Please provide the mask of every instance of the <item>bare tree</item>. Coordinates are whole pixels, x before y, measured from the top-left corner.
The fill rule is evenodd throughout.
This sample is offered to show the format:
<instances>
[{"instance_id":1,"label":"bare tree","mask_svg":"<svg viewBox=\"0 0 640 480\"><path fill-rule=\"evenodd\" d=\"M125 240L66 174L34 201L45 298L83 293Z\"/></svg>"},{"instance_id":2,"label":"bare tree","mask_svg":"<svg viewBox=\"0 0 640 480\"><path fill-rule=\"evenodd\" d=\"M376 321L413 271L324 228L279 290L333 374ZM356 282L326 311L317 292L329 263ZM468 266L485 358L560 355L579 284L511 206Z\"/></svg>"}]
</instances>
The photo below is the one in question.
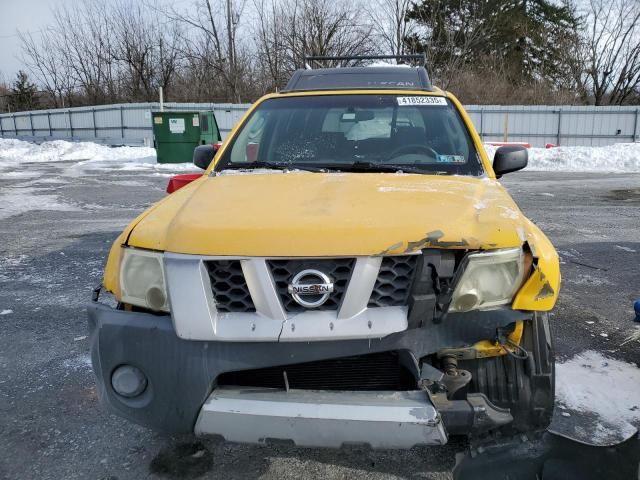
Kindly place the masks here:
<instances>
[{"instance_id":1,"label":"bare tree","mask_svg":"<svg viewBox=\"0 0 640 480\"><path fill-rule=\"evenodd\" d=\"M622 104L634 94L640 84L640 2L636 0L589 0L587 11L587 21L589 26L585 37L586 51L586 61L585 70L595 104L600 105L606 102L613 104Z\"/></svg>"},{"instance_id":2,"label":"bare tree","mask_svg":"<svg viewBox=\"0 0 640 480\"><path fill-rule=\"evenodd\" d=\"M563 103L580 103L584 104L588 103L589 97L589 92L588 79L585 74L585 66L587 62L588 51L582 35L586 28L584 21L580 26L580 28L574 35L570 35L558 38L560 48L558 50L560 55L556 60L558 65L563 66L559 70L557 75L553 76L552 80L552 84L557 92L562 92L565 98Z\"/></svg>"},{"instance_id":3,"label":"bare tree","mask_svg":"<svg viewBox=\"0 0 640 480\"><path fill-rule=\"evenodd\" d=\"M56 104L63 103L66 97L70 105L73 89L78 88L82 89L84 95L93 103L99 103L115 98L116 86L116 73L110 58L111 54L111 21L103 4L93 1L78 4L72 9L65 6L54 10L53 24L43 32L39 43L30 35L21 35L23 58L34 74L55 100Z\"/></svg>"},{"instance_id":4,"label":"bare tree","mask_svg":"<svg viewBox=\"0 0 640 480\"><path fill-rule=\"evenodd\" d=\"M291 68L287 61L289 57L287 50L285 26L282 21L286 16L286 10L283 4L277 0L253 0L257 16L253 33L256 40L257 63L265 80L264 91L272 91L278 89L285 83Z\"/></svg>"},{"instance_id":5,"label":"bare tree","mask_svg":"<svg viewBox=\"0 0 640 480\"><path fill-rule=\"evenodd\" d=\"M294 69L305 67L305 56L350 56L367 54L425 52L432 75L439 85L462 92L461 97L477 102L503 102L513 98L531 102L550 101L569 102L595 100L596 104L637 102L640 97L640 0L583 0L588 6L584 24L577 27L571 16L561 12L568 20L546 28L539 18L536 32L522 30L523 49L529 48L526 39L548 35L561 53L547 54L537 44L535 52L512 58L505 53L519 48L506 48L502 29L512 26L506 12L527 24L526 2L508 2L510 10L496 11L497 2L485 0L379 0L364 4L365 0L249 0L197 0L191 9L177 7L168 0L112 0L88 0L55 10L53 23L38 36L21 35L23 58L36 82L51 95L53 106L149 100L156 99L159 86L164 89L166 97L176 101L246 101L283 86ZM516 75L530 59L547 75ZM347 66L358 62L323 62L315 66ZM478 82L491 83L493 91L478 92ZM572 5L573 0L558 0L563 5Z\"/></svg>"},{"instance_id":6,"label":"bare tree","mask_svg":"<svg viewBox=\"0 0 640 480\"><path fill-rule=\"evenodd\" d=\"M191 60L191 64L197 64L208 69L210 75L216 74L224 80L231 98L235 101L241 101L240 85L242 80L241 74L244 66L239 62L241 56L237 38L239 23L244 7L244 1L234 3L230 0L198 0L195 8L188 11L182 11L173 6L160 9L166 16L179 22L192 30L182 37L185 43L184 54ZM225 12L221 16L218 12Z\"/></svg>"},{"instance_id":7,"label":"bare tree","mask_svg":"<svg viewBox=\"0 0 640 480\"><path fill-rule=\"evenodd\" d=\"M69 62L70 58L62 53L63 49L59 43L61 36L51 30L44 30L41 34L39 41L30 34L20 34L22 49L22 60L37 80L52 98L54 107L63 107L71 105L74 91L77 85L73 71L73 67Z\"/></svg>"},{"instance_id":8,"label":"bare tree","mask_svg":"<svg viewBox=\"0 0 640 480\"><path fill-rule=\"evenodd\" d=\"M416 32L417 27L416 22L408 17L409 11L413 5L414 0L376 0L368 11L373 30L380 38L385 47L386 52L393 55L402 55L407 53L407 39Z\"/></svg>"},{"instance_id":9,"label":"bare tree","mask_svg":"<svg viewBox=\"0 0 640 480\"><path fill-rule=\"evenodd\" d=\"M176 21L163 21L156 12L150 12L136 3L124 0L114 5L111 14L114 21L112 59L121 65L121 88L130 100L151 100L157 97L158 88L162 87L165 92L165 98L169 98L169 90L180 60L180 28Z\"/></svg>"},{"instance_id":10,"label":"bare tree","mask_svg":"<svg viewBox=\"0 0 640 480\"><path fill-rule=\"evenodd\" d=\"M292 68L304 67L304 56L354 56L369 53L373 50L371 25L361 19L361 9L359 4L346 2L337 2L330 0L289 0L285 8L288 13L284 19L286 35L286 42ZM349 62L330 62L324 65L345 65Z\"/></svg>"},{"instance_id":11,"label":"bare tree","mask_svg":"<svg viewBox=\"0 0 640 480\"><path fill-rule=\"evenodd\" d=\"M83 91L91 103L97 104L115 100L117 96L118 65L112 61L113 43L113 20L105 4L97 1L89 1L74 5L72 9L66 6L54 11L54 29L57 37L56 42L59 46L59 53L67 64L71 66L73 79Z\"/></svg>"}]
</instances>

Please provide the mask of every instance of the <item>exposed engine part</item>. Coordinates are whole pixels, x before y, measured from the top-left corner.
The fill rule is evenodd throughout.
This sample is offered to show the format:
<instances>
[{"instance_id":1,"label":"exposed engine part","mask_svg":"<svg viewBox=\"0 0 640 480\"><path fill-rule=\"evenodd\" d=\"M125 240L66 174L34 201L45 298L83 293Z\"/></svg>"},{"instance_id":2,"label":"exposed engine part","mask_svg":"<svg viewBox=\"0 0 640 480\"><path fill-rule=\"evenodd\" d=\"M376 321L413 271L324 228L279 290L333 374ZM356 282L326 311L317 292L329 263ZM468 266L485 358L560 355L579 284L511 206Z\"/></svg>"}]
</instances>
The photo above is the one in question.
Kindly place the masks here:
<instances>
[{"instance_id":1,"label":"exposed engine part","mask_svg":"<svg viewBox=\"0 0 640 480\"><path fill-rule=\"evenodd\" d=\"M444 377L444 373L427 362L423 362L420 371L418 382L418 387L424 390L427 390L432 393L441 393L445 391L444 386L441 382Z\"/></svg>"},{"instance_id":2,"label":"exposed engine part","mask_svg":"<svg viewBox=\"0 0 640 480\"><path fill-rule=\"evenodd\" d=\"M515 432L524 432L546 428L550 423L553 411L555 390L554 356L548 321L548 315L544 313L536 313L532 321L525 321L521 347L527 354L527 360L517 356L505 355L497 357L467 361L461 361L460 365L471 372L472 380L468 387L468 392L477 392L486 394L490 401L503 408L509 408L514 417L512 428Z\"/></svg>"},{"instance_id":3,"label":"exposed engine part","mask_svg":"<svg viewBox=\"0 0 640 480\"><path fill-rule=\"evenodd\" d=\"M425 321L440 322L446 309L442 304L447 304L451 288L450 284L455 272L456 260L455 253L451 251L432 249L425 249L419 259L416 268L416 273L410 295L409 328L418 328L425 325Z\"/></svg>"},{"instance_id":4,"label":"exposed engine part","mask_svg":"<svg viewBox=\"0 0 640 480\"><path fill-rule=\"evenodd\" d=\"M460 391L470 383L472 377L470 371L458 369L458 362L456 357L452 356L446 356L441 359L441 363L444 374L442 381L446 388L448 394L448 398L452 399L456 398L456 393Z\"/></svg>"},{"instance_id":5,"label":"exposed engine part","mask_svg":"<svg viewBox=\"0 0 640 480\"><path fill-rule=\"evenodd\" d=\"M420 380L434 382L441 382L444 376L443 372L426 362L423 362L420 372Z\"/></svg>"},{"instance_id":6,"label":"exposed engine part","mask_svg":"<svg viewBox=\"0 0 640 480\"><path fill-rule=\"evenodd\" d=\"M402 351L384 352L323 360L256 369L227 372L217 377L217 386L239 386L283 389L288 389L346 391L407 391L416 389L417 367L413 367L410 357Z\"/></svg>"},{"instance_id":7,"label":"exposed engine part","mask_svg":"<svg viewBox=\"0 0 640 480\"><path fill-rule=\"evenodd\" d=\"M497 328L497 342L507 354L513 357L514 359L526 361L529 357L529 352L520 345L512 341L508 337L509 333L505 332L503 328Z\"/></svg>"},{"instance_id":8,"label":"exposed engine part","mask_svg":"<svg viewBox=\"0 0 640 480\"><path fill-rule=\"evenodd\" d=\"M447 375L454 376L456 375L457 367L458 363L456 358L452 356L445 356L447 357L442 357L441 361L443 370Z\"/></svg>"},{"instance_id":9,"label":"exposed engine part","mask_svg":"<svg viewBox=\"0 0 640 480\"><path fill-rule=\"evenodd\" d=\"M514 420L508 409L502 408L495 405L483 394L468 394L466 399L450 401L445 394L439 394L431 395L431 399L434 404L441 415L448 432L454 435L471 433L478 434L507 425Z\"/></svg>"}]
</instances>

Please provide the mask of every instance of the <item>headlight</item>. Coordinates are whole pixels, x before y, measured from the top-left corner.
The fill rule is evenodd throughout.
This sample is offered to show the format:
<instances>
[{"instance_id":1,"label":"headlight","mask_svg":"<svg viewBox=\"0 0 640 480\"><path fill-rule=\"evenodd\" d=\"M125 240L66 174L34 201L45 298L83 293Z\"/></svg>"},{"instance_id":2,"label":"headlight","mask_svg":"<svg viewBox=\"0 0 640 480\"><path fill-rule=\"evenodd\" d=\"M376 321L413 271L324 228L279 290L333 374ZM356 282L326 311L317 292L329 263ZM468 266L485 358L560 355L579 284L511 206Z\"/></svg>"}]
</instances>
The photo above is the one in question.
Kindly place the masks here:
<instances>
[{"instance_id":1,"label":"headlight","mask_svg":"<svg viewBox=\"0 0 640 480\"><path fill-rule=\"evenodd\" d=\"M500 250L471 254L466 257L466 265L458 281L453 294L449 310L455 312L464 312L476 309L484 309L510 303L521 284L524 271L524 262L522 249L514 249Z\"/></svg>"},{"instance_id":2,"label":"headlight","mask_svg":"<svg viewBox=\"0 0 640 480\"><path fill-rule=\"evenodd\" d=\"M167 293L162 253L130 248L124 248L120 272L121 302L158 311L169 311L168 297Z\"/></svg>"}]
</instances>

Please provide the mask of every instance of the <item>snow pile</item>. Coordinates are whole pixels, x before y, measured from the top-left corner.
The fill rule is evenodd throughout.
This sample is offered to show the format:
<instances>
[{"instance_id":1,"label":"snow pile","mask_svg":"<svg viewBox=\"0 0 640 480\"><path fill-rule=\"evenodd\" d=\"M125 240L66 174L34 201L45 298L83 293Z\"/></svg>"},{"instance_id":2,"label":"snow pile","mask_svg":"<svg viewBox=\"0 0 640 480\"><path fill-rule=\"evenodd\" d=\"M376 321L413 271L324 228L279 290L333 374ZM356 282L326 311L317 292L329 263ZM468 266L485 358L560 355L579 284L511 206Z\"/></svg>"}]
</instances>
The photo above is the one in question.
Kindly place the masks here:
<instances>
[{"instance_id":1,"label":"snow pile","mask_svg":"<svg viewBox=\"0 0 640 480\"><path fill-rule=\"evenodd\" d=\"M57 140L37 144L14 139L0 139L0 171L5 176L12 176L16 178L27 178L32 175L29 171L10 172L25 163L40 163L73 162L69 173L81 173L86 170L141 170L155 172L178 172L199 171L192 163L168 164L157 164L155 149L147 147L110 147L90 142L72 142ZM528 171L602 172L640 172L640 144L627 143L600 147L560 147L548 149L540 148L530 148ZM497 147L485 145L489 158L492 159Z\"/></svg>"},{"instance_id":2,"label":"snow pile","mask_svg":"<svg viewBox=\"0 0 640 480\"><path fill-rule=\"evenodd\" d=\"M555 171L578 172L598 172L627 173L640 172L640 143L621 143L602 147L585 147L575 146L571 147L539 148L528 148L529 161L526 171ZM494 154L498 147L486 144L485 149L490 159L493 159Z\"/></svg>"},{"instance_id":3,"label":"snow pile","mask_svg":"<svg viewBox=\"0 0 640 480\"><path fill-rule=\"evenodd\" d=\"M49 162L53 161L104 160L120 159L127 160L135 160L147 163L155 163L156 158L155 149L143 147L110 147L90 142L70 142L63 140L54 140L37 144L14 139L0 139L0 161L19 162Z\"/></svg>"},{"instance_id":4,"label":"snow pile","mask_svg":"<svg viewBox=\"0 0 640 480\"><path fill-rule=\"evenodd\" d=\"M0 171L13 169L25 163L66 162L75 162L71 169L80 170L88 169L103 170L114 170L197 171L196 167L192 163L172 164L156 164L156 149L147 147L131 147L127 146L111 147L90 142L70 142L62 140L47 141L39 144L13 139L0 139Z\"/></svg>"},{"instance_id":5,"label":"snow pile","mask_svg":"<svg viewBox=\"0 0 640 480\"><path fill-rule=\"evenodd\" d=\"M633 430L631 425L640 426L640 369L635 365L608 358L597 352L589 350L577 355L563 363L558 363L556 367L556 398L561 408L566 408L579 412L593 413L597 415L599 423L594 434L604 437L610 434L607 430L616 429L620 431Z\"/></svg>"}]
</instances>

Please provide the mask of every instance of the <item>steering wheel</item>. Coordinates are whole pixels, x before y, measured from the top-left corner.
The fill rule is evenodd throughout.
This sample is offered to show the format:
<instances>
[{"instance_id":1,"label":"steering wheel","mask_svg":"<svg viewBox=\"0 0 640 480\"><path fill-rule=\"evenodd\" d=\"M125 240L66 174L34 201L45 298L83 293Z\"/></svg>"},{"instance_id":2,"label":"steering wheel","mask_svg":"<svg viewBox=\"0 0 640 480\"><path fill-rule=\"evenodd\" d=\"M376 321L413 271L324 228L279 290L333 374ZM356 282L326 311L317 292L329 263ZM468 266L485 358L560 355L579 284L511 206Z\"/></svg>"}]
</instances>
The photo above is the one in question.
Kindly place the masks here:
<instances>
[{"instance_id":1,"label":"steering wheel","mask_svg":"<svg viewBox=\"0 0 640 480\"><path fill-rule=\"evenodd\" d=\"M440 155L433 149L423 144L407 144L399 147L393 150L390 155L389 158L393 159L402 155L413 153L424 153L428 156L432 157L437 160Z\"/></svg>"}]
</instances>

